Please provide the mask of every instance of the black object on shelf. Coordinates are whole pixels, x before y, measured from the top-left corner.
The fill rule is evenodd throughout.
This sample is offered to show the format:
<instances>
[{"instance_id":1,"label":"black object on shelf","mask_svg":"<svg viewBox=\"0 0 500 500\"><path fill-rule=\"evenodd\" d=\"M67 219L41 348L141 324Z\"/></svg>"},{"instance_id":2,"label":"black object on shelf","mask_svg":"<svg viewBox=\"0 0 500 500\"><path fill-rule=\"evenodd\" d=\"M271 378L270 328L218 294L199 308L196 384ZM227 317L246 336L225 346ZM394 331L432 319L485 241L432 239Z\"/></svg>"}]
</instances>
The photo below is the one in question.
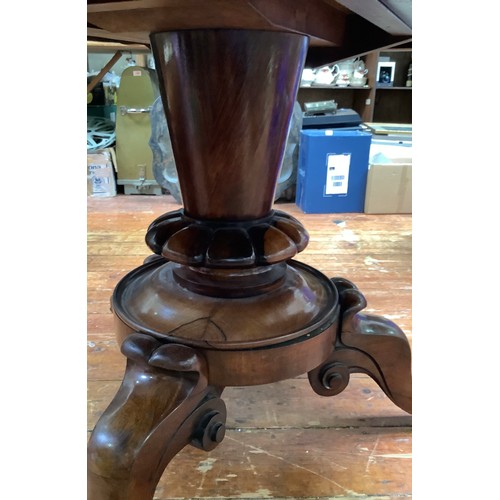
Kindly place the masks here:
<instances>
[{"instance_id":1,"label":"black object on shelf","mask_svg":"<svg viewBox=\"0 0 500 500\"><path fill-rule=\"evenodd\" d=\"M303 117L302 129L313 129L334 128L353 127L361 125L362 119L358 113L351 109L337 109L337 111L333 113L320 113L312 115L305 113Z\"/></svg>"}]
</instances>

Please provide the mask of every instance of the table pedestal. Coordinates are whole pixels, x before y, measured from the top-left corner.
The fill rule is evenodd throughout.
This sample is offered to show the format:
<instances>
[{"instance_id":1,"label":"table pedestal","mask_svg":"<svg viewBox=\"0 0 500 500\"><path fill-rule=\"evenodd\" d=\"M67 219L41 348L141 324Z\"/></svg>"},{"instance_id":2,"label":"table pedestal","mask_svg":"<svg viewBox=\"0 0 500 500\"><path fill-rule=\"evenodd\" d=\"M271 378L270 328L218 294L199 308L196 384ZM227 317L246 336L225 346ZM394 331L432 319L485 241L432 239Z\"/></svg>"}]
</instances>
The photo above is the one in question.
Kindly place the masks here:
<instances>
[{"instance_id":1,"label":"table pedestal","mask_svg":"<svg viewBox=\"0 0 500 500\"><path fill-rule=\"evenodd\" d=\"M313 390L321 396L337 395L348 385L350 372L362 372L371 376L394 403L406 411L411 412L411 353L405 334L388 319L361 313L367 302L356 286L344 278L330 278L293 258L308 244L308 234L299 221L283 212L272 210L273 196L307 47L307 37L295 33L213 29L157 33L151 39L185 208L159 216L148 228L146 242L154 254L119 282L111 298L117 336L128 362L121 388L94 428L88 447L88 498L92 500L117 499L152 500L157 483L168 463L187 443L209 451L224 439L226 411L221 395L225 387L272 383L307 373Z\"/></svg>"}]
</instances>

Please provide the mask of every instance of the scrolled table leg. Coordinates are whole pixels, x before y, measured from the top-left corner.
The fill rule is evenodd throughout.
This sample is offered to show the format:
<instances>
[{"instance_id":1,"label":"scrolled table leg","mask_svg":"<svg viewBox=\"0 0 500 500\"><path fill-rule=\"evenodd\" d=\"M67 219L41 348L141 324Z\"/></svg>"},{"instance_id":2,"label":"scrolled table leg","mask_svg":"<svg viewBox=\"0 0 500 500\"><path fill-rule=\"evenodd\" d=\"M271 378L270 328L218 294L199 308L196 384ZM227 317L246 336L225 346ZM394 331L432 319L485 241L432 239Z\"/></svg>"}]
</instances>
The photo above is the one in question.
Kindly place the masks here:
<instances>
[{"instance_id":1,"label":"scrolled table leg","mask_svg":"<svg viewBox=\"0 0 500 500\"><path fill-rule=\"evenodd\" d=\"M366 299L354 284L344 278L333 278L332 281L339 292L341 312L338 334L330 355L324 363L307 374L314 392L324 396L338 395L348 385L350 373L360 372L365 373L375 380L388 397L399 407L411 414L411 352L409 343L403 331L394 322L379 316L360 313L366 306Z\"/></svg>"},{"instance_id":2,"label":"scrolled table leg","mask_svg":"<svg viewBox=\"0 0 500 500\"><path fill-rule=\"evenodd\" d=\"M158 482L166 466L177 453L188 444L207 450L213 449L224 438L226 411L224 403L219 397L223 389L207 385L206 364L202 356L192 348L177 344L165 344L148 335L133 333L122 343L122 351L128 358L123 382L114 399L96 424L88 445L88 500L143 500L152 499Z\"/></svg>"}]
</instances>

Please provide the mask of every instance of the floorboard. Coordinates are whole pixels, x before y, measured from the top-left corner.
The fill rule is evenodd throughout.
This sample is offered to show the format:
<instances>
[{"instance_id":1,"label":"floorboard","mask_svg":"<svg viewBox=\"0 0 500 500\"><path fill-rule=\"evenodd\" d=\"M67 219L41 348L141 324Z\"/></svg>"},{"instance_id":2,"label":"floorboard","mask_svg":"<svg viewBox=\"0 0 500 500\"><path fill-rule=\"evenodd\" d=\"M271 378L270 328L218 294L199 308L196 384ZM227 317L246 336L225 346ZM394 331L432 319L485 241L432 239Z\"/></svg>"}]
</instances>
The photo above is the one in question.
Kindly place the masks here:
<instances>
[{"instance_id":1,"label":"floorboard","mask_svg":"<svg viewBox=\"0 0 500 500\"><path fill-rule=\"evenodd\" d=\"M264 386L227 388L222 395L228 409L227 432L224 441L209 454L189 446L176 456L162 476L155 495L155 500L192 499L268 498L277 499L350 499L391 500L412 498L411 416L396 407L368 376L352 375L349 387L337 397L327 398L316 395L310 387L306 375ZM365 295L368 303L366 312L382 315L395 321L412 342L412 219L411 215L305 214L293 203L278 203L275 208L286 211L301 221L311 235L309 245L296 259L314 267L330 277L341 276L353 281ZM118 196L111 198L88 198L88 293L88 434L118 389L125 367L125 361L114 338L113 320L110 310L110 296L117 282L151 253L144 241L146 229L156 217L179 206L171 196Z\"/></svg>"}]
</instances>

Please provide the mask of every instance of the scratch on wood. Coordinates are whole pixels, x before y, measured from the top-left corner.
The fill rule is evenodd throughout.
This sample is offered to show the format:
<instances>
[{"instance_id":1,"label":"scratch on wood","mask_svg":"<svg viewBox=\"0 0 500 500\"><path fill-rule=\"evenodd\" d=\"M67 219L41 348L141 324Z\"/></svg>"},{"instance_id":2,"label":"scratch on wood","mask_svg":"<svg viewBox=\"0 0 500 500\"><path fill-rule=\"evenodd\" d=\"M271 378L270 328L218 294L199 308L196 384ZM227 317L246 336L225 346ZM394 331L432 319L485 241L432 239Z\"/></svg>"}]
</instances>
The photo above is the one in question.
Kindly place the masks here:
<instances>
[{"instance_id":1,"label":"scratch on wood","mask_svg":"<svg viewBox=\"0 0 500 500\"><path fill-rule=\"evenodd\" d=\"M367 460L367 463L365 468L365 472L368 472L370 465L376 461L375 457L374 459L374 454L377 447L379 443L380 437L379 435L376 440L375 444Z\"/></svg>"},{"instance_id":2,"label":"scratch on wood","mask_svg":"<svg viewBox=\"0 0 500 500\"><path fill-rule=\"evenodd\" d=\"M254 475L257 475L256 468L252 463L251 460L250 456L247 456L246 458L249 464L251 470Z\"/></svg>"},{"instance_id":3,"label":"scratch on wood","mask_svg":"<svg viewBox=\"0 0 500 500\"><path fill-rule=\"evenodd\" d=\"M200 471L204 474L209 471L213 468L213 464L217 461L217 459L211 458L207 458L207 459L200 462L196 470Z\"/></svg>"},{"instance_id":4,"label":"scratch on wood","mask_svg":"<svg viewBox=\"0 0 500 500\"><path fill-rule=\"evenodd\" d=\"M387 458L407 459L411 459L412 457L412 453L403 453L399 454L385 454L375 455L373 456Z\"/></svg>"},{"instance_id":5,"label":"scratch on wood","mask_svg":"<svg viewBox=\"0 0 500 500\"><path fill-rule=\"evenodd\" d=\"M259 453L263 453L270 457L274 458L288 464L292 466L303 470L321 478L326 481L333 484L341 489L350 495L355 496L365 496L345 487L333 480L320 474L315 471L309 469L302 466L289 461L282 457L273 454L261 448L250 445L242 442L227 435L226 438L235 442L241 445L241 446L255 450Z\"/></svg>"},{"instance_id":6,"label":"scratch on wood","mask_svg":"<svg viewBox=\"0 0 500 500\"><path fill-rule=\"evenodd\" d=\"M215 463L217 459L211 458L207 458L207 459L200 462L196 470L200 471L202 473L202 477L201 478L200 483L197 489L202 491L207 471L208 472L213 468L213 464Z\"/></svg>"}]
</instances>

